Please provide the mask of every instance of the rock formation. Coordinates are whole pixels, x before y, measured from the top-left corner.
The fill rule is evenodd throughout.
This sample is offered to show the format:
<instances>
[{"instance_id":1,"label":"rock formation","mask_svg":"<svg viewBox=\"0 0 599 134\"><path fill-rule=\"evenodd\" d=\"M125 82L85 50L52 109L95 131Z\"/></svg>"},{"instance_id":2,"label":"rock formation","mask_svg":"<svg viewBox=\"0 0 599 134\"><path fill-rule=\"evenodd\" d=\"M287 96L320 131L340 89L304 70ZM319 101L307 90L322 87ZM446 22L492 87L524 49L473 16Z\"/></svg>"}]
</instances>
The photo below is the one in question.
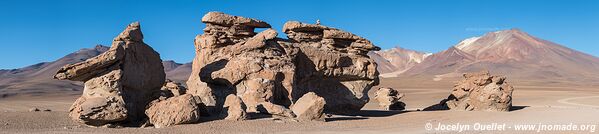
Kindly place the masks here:
<instances>
[{"instance_id":1,"label":"rock formation","mask_svg":"<svg viewBox=\"0 0 599 134\"><path fill-rule=\"evenodd\" d=\"M325 99L317 95L313 92L309 92L304 95L299 99L291 106L291 110L295 113L298 119L304 121L313 121L311 120L320 121L325 121L325 117L323 113L325 104L326 104Z\"/></svg>"},{"instance_id":2,"label":"rock formation","mask_svg":"<svg viewBox=\"0 0 599 134\"><path fill-rule=\"evenodd\" d=\"M267 29L259 33L254 32L254 28L271 28L269 24L259 20L229 15L218 12L211 12L202 17L202 22L207 24L203 34L197 36L195 40L196 56L193 62L192 74L187 82L189 88L188 93L201 97L203 102L210 108L211 113L215 113L222 108L226 95L233 94L239 96L246 105L248 112L257 112L260 105L266 108L269 113L273 111L284 111L295 102L306 93L313 92L325 99L327 103L325 111L333 113L350 113L360 110L369 99L367 93L371 87L378 84L378 75L375 62L366 55L370 51L380 49L367 40L348 32L320 25L306 24L293 21L286 23L283 30L288 35L289 39L276 38L278 34L275 30Z\"/></svg>"},{"instance_id":3,"label":"rock formation","mask_svg":"<svg viewBox=\"0 0 599 134\"><path fill-rule=\"evenodd\" d=\"M246 109L247 107L239 97L233 94L231 94L227 96L224 104L224 111L221 112L225 113L224 115L226 120L237 120L237 121L241 120L245 120L247 117Z\"/></svg>"},{"instance_id":4,"label":"rock formation","mask_svg":"<svg viewBox=\"0 0 599 134\"><path fill-rule=\"evenodd\" d=\"M344 114L351 114L361 109L369 100L367 92L371 89L371 87L378 84L378 73L376 69L376 63L366 55L369 51L380 50L380 48L375 46L369 41L354 34L337 29L319 25L307 24L294 21L290 21L285 24L283 30L288 36L293 47L299 51L295 54L296 78L295 91L290 92L294 101L308 92L313 92L322 97L326 100L325 112Z\"/></svg>"},{"instance_id":5,"label":"rock formation","mask_svg":"<svg viewBox=\"0 0 599 134\"><path fill-rule=\"evenodd\" d=\"M512 105L512 93L514 88L505 81L506 78L502 76L494 76L490 75L488 71L481 71L483 72L465 74L463 75L465 79L462 80L455 85L451 94L448 98L446 102L447 107L452 110L480 111L509 111Z\"/></svg>"},{"instance_id":6,"label":"rock formation","mask_svg":"<svg viewBox=\"0 0 599 134\"><path fill-rule=\"evenodd\" d=\"M114 39L111 48L107 51L98 56L79 63L66 65L60 69L54 77L56 79L63 80L84 81L85 85L83 93L81 97L77 99L70 109L70 117L74 120L90 125L99 126L109 123L114 124L118 124L135 125L140 123L145 116L144 112L147 104L151 101L155 99L153 94L159 91L165 80L165 76L159 54L144 42L139 23L135 22L127 26L127 28Z\"/></svg>"},{"instance_id":7,"label":"rock formation","mask_svg":"<svg viewBox=\"0 0 599 134\"><path fill-rule=\"evenodd\" d=\"M209 109L212 113L218 112L219 107L222 107L225 97L229 94L235 94L240 97L247 106L249 111L256 111L257 105L261 102L278 102L284 104L290 104L286 91L290 91L293 80L293 73L294 67L290 56L285 54L285 50L273 40L278 36L276 31L268 29L258 34L254 32L254 28L270 28L269 24L258 20L229 15L218 12L211 12L202 17L202 22L206 23L206 27L203 35L197 36L195 40L196 56L193 62L192 74L187 83L190 93L201 97L203 101L209 107L217 107Z\"/></svg>"},{"instance_id":8,"label":"rock formation","mask_svg":"<svg viewBox=\"0 0 599 134\"><path fill-rule=\"evenodd\" d=\"M159 96L166 97L174 97L179 96L185 94L187 89L185 87L178 83L167 79L164 84L162 88L160 89L161 91L159 95Z\"/></svg>"},{"instance_id":9,"label":"rock formation","mask_svg":"<svg viewBox=\"0 0 599 134\"><path fill-rule=\"evenodd\" d=\"M277 38L278 33L272 29L266 29L258 33L253 32L257 28L271 28L269 24L259 20L229 15L218 12L211 12L202 17L202 22L207 24L203 34L197 36L195 40L196 56L193 61L192 72L187 83L188 89L170 80L165 82L165 75L159 54L143 42L143 36L138 23L132 23L120 34L115 38L111 48L103 54L80 63L65 66L58 71L54 78L85 82L84 94L72 105L70 115L73 119L89 125L99 126L104 124L117 125L145 125L154 124L157 128L198 121L202 112L210 116L223 115L230 120L243 120L247 118L246 112L259 112L292 119L297 116L301 120L324 120L323 112L336 113L352 113L361 109L369 100L367 93L370 88L378 84L378 74L375 62L367 56L368 52L380 49L367 40L351 33L317 24L306 24L293 21L287 22L283 28L289 39Z\"/></svg>"},{"instance_id":10,"label":"rock formation","mask_svg":"<svg viewBox=\"0 0 599 134\"><path fill-rule=\"evenodd\" d=\"M277 117L291 118L295 118L296 117L295 113L291 110L283 106L274 104L269 102L263 102L259 104L258 110L259 110L262 112L270 114Z\"/></svg>"},{"instance_id":11,"label":"rock formation","mask_svg":"<svg viewBox=\"0 0 599 134\"><path fill-rule=\"evenodd\" d=\"M149 119L150 123L154 125L157 128L166 127L179 124L190 123L194 123L200 120L200 106L201 100L197 97L195 97L189 94L173 97L163 100L159 99L154 101L150 104L145 112Z\"/></svg>"},{"instance_id":12,"label":"rock formation","mask_svg":"<svg viewBox=\"0 0 599 134\"><path fill-rule=\"evenodd\" d=\"M387 110L404 110L405 108L405 103L399 101L404 95L405 94L400 94L397 90L390 88L383 87L378 89L375 95L375 101L376 99L379 103L379 107L382 109Z\"/></svg>"}]
</instances>

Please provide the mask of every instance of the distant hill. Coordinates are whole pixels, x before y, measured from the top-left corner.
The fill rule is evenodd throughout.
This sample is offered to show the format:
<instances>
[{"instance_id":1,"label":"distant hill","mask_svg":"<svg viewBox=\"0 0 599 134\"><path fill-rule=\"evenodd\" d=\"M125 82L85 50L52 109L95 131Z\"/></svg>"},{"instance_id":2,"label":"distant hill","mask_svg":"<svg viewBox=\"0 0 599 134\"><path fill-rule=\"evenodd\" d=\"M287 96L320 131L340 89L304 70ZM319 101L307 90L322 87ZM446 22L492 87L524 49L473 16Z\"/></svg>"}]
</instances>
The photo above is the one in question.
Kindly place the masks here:
<instances>
[{"instance_id":1,"label":"distant hill","mask_svg":"<svg viewBox=\"0 0 599 134\"><path fill-rule=\"evenodd\" d=\"M92 48L85 48L69 54L55 61L49 62L44 62L17 69L7 70L0 70L0 97L7 97L13 95L31 95L35 96L39 95L60 94L71 94L76 95L81 94L83 89L82 82L77 82L65 80L54 80L53 77L57 70L63 66L69 64L85 61L86 59L94 57L108 50L107 46L98 45ZM168 78L178 82L182 82L184 84L191 71L191 63L184 64L176 63L173 61L164 61L163 63Z\"/></svg>"},{"instance_id":2,"label":"distant hill","mask_svg":"<svg viewBox=\"0 0 599 134\"><path fill-rule=\"evenodd\" d=\"M401 76L409 77L420 76L442 79L445 77L456 77L466 72L470 72L482 70L488 70L493 73L506 75L509 78L552 81L589 82L596 82L599 78L599 58L574 50L552 42L534 37L518 29L507 30L487 33L485 36L469 38L446 50L432 55L428 57L422 62L405 71Z\"/></svg>"},{"instance_id":3,"label":"distant hill","mask_svg":"<svg viewBox=\"0 0 599 134\"><path fill-rule=\"evenodd\" d=\"M367 54L378 63L377 68L383 77L395 77L400 74L416 65L417 64L422 62L426 58L432 54L430 53L425 53L412 50L406 49L400 47L396 47L387 50L371 52Z\"/></svg>"}]
</instances>

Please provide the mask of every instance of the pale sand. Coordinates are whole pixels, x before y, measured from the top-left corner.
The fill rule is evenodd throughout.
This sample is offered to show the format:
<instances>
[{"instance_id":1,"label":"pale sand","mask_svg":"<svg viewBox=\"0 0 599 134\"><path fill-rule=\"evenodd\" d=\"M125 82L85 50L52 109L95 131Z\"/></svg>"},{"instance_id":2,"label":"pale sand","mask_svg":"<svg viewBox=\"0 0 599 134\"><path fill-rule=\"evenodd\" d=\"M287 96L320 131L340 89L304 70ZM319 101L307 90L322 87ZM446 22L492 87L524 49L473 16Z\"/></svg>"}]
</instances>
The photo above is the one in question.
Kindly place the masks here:
<instances>
[{"instance_id":1,"label":"pale sand","mask_svg":"<svg viewBox=\"0 0 599 134\"><path fill-rule=\"evenodd\" d=\"M0 133L454 133L458 131L438 131L425 129L425 124L430 123L435 127L440 123L447 125L459 123L474 126L475 123L487 124L496 123L512 126L519 124L560 124L567 125L571 123L579 125L599 125L599 88L595 87L565 86L553 86L546 87L541 84L533 85L515 84L515 88L513 105L517 108L510 112L475 112L453 111L417 111L417 110L437 103L449 95L452 83L448 82L442 82L434 83L422 81L386 79L381 81L381 85L394 87L407 95L401 100L407 104L408 111L385 111L377 110L377 101L371 101L358 116L334 116L325 122L304 122L282 121L265 118L238 122L232 121L204 121L200 123L181 125L168 128L92 128L80 125L70 120L67 116L67 109L77 96L16 97L0 99ZM508 127L506 131L466 131L461 133L538 133L535 131L516 131ZM586 131L541 131L541 133L590 133ZM51 109L53 112L27 112L30 107L37 107L41 109Z\"/></svg>"}]
</instances>

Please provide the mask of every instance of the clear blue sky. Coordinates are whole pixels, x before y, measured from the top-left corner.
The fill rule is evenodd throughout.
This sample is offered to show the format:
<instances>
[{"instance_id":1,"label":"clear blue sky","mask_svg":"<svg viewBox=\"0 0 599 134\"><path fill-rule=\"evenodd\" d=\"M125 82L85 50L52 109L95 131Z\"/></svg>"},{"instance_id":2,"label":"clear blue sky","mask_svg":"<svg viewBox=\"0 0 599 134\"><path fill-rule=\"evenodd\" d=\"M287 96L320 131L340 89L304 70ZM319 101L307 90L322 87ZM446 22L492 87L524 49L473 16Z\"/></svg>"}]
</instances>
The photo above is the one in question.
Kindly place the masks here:
<instances>
[{"instance_id":1,"label":"clear blue sky","mask_svg":"<svg viewBox=\"0 0 599 134\"><path fill-rule=\"evenodd\" d=\"M164 60L174 60L178 62L189 62L194 58L193 41L195 36L202 33L204 25L199 21L203 15L210 11L222 11L230 14L260 19L266 21L279 31L287 20L295 20L313 23L319 18L324 25L340 28L367 38L384 49L393 47L398 45L405 48L428 52L437 52L443 50L465 38L481 35L488 32L513 28L519 28L533 35L599 57L599 2L595 0L473 0L469 1L453 0L439 0L435 1L419 0L332 0L328 1L318 0L291 1L285 0L276 1L272 0L246 1L224 0L50 0L1 0L0 5L0 69L17 68L45 61L52 61L79 49L92 47L96 44L110 45L112 39L129 23L135 21L141 22L146 42L159 52Z\"/></svg>"}]
</instances>

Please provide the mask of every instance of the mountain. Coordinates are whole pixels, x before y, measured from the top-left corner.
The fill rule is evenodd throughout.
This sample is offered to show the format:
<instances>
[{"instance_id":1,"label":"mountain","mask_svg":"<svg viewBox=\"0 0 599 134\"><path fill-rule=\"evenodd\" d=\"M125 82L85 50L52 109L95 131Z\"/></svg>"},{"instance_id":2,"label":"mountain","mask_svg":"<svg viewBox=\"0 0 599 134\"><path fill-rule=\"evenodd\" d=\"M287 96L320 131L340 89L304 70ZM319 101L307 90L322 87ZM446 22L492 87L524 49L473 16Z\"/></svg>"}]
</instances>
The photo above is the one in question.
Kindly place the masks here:
<instances>
[{"instance_id":1,"label":"mountain","mask_svg":"<svg viewBox=\"0 0 599 134\"><path fill-rule=\"evenodd\" d=\"M164 70L165 70L168 79L169 79L182 84L185 84L191 73L192 69L192 63L180 64L182 63L175 63L177 62L170 60L166 60L168 61L163 61Z\"/></svg>"},{"instance_id":2,"label":"mountain","mask_svg":"<svg viewBox=\"0 0 599 134\"><path fill-rule=\"evenodd\" d=\"M412 50L406 49L400 47L396 47L387 50L371 52L367 54L378 64L377 68L381 74L382 77L394 77L398 75L411 68L417 64L422 62L426 58L432 54L429 53L425 53Z\"/></svg>"},{"instance_id":3,"label":"mountain","mask_svg":"<svg viewBox=\"0 0 599 134\"><path fill-rule=\"evenodd\" d=\"M62 80L54 80L53 77L58 69L65 65L85 61L86 59L94 57L108 50L109 47L98 45L92 48L85 48L69 54L55 61L49 62L44 62L17 69L7 70L0 70L0 98L15 95L29 95L36 96L41 95L64 94L69 94L76 95L81 94L82 88L83 90L82 82L78 82ZM191 72L191 63L183 64L177 63L173 61L163 61L167 75L167 78L178 82L185 83Z\"/></svg>"},{"instance_id":4,"label":"mountain","mask_svg":"<svg viewBox=\"0 0 599 134\"><path fill-rule=\"evenodd\" d=\"M578 82L599 80L599 58L571 49L555 43L532 36L518 29L511 29L509 30L491 32L479 37L475 37L466 39L445 51L434 54L419 64L406 71L401 75L408 76L431 76L438 79L442 79L442 77L453 77L461 75L462 73L483 70L488 70L494 73L507 75L508 78L529 79L556 81L573 81Z\"/></svg>"},{"instance_id":5,"label":"mountain","mask_svg":"<svg viewBox=\"0 0 599 134\"><path fill-rule=\"evenodd\" d=\"M62 93L73 93L73 91L81 92L82 87L80 82L54 80L52 78L58 69L67 64L75 63L83 61L89 58L94 57L108 50L109 47L98 45L93 48L82 49L67 55L53 62L43 62L22 68L9 70L4 70L0 72L0 97L3 97L16 94L24 94L37 95L53 93L59 94Z\"/></svg>"}]
</instances>

